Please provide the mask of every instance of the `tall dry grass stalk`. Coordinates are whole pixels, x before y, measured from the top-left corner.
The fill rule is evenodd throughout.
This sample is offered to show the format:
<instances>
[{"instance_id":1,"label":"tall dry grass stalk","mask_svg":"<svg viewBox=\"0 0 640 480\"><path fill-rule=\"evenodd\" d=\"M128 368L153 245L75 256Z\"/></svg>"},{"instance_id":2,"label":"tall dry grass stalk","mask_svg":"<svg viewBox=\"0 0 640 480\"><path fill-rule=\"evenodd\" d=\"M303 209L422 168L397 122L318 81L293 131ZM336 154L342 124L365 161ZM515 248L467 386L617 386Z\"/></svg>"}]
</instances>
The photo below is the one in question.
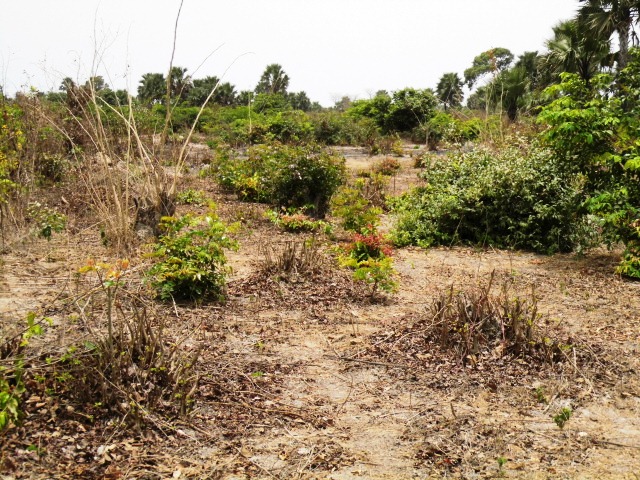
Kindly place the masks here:
<instances>
[{"instance_id":1,"label":"tall dry grass stalk","mask_svg":"<svg viewBox=\"0 0 640 480\"><path fill-rule=\"evenodd\" d=\"M188 133L180 145L167 147L165 142L173 108L168 102L167 107L167 117L161 135L142 131L136 123L132 99L129 95L127 105L111 105L100 96L93 81L96 77L96 65L101 57L96 46L92 76L84 86L67 86L66 122L51 114L40 105L39 112L66 140L74 160L77 176L87 195L87 201L99 220L103 241L119 253L124 253L136 246L136 236L157 235L161 217L174 215L180 172L184 171L189 151L189 146L199 120L206 106L217 90L226 73L240 56L229 65L202 105ZM182 3L177 15L174 36L174 48L177 36L177 26ZM172 53L168 79L173 65ZM115 117L118 129L112 125Z\"/></svg>"}]
</instances>

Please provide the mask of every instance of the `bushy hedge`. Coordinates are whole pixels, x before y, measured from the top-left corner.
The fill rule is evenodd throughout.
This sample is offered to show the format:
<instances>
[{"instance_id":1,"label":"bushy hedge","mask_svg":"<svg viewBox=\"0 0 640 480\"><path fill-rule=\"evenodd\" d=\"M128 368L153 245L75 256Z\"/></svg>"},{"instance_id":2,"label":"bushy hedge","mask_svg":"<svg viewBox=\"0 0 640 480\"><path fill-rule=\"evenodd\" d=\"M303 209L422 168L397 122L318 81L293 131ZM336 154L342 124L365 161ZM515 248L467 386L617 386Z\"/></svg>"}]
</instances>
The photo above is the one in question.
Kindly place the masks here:
<instances>
[{"instance_id":1,"label":"bushy hedge","mask_svg":"<svg viewBox=\"0 0 640 480\"><path fill-rule=\"evenodd\" d=\"M395 202L394 209L399 216L395 237L399 245L415 244L425 246L467 243L505 248L519 248L548 253L573 250L587 242L589 233L582 207L583 178L578 175L569 175L563 172L549 151L534 145L508 148L498 152L482 149L467 153L456 153L442 159L422 174L427 184L406 194Z\"/></svg>"}]
</instances>

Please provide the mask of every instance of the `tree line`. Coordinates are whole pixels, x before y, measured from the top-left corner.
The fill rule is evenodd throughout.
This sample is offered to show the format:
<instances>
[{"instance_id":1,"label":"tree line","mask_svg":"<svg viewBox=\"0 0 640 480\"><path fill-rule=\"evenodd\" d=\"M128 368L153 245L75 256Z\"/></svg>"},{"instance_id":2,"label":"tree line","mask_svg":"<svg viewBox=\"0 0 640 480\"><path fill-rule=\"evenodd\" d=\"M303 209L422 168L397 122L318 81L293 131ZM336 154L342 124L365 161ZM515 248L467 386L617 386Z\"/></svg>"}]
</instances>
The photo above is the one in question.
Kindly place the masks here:
<instances>
[{"instance_id":1,"label":"tree line","mask_svg":"<svg viewBox=\"0 0 640 480\"><path fill-rule=\"evenodd\" d=\"M380 90L372 98L357 100L344 96L329 109L371 119L384 132L409 132L424 124L437 109L449 112L463 107L465 87L471 92L466 101L467 109L490 113L505 114L512 121L524 113L536 113L548 100L543 93L548 86L560 83L562 73L575 73L588 84L599 73L621 71L629 64L630 47L637 38L634 29L640 16L640 0L579 0L579 8L575 17L561 22L553 28L553 34L545 43L545 52L527 51L516 57L508 48L496 47L479 53L463 73L447 72L441 76L434 90L407 88L392 92ZM255 110L295 110L311 112L324 110L320 104L311 100L305 91L289 92L289 77L281 65L273 63L266 67L253 90L238 91L234 85L215 76L193 78L185 67L173 66L168 74L147 72L140 79L134 100L137 104L150 108L165 104L168 92L172 107L200 107L205 104L226 107L250 106ZM69 76L63 80L58 91L47 94L48 99L72 103L84 93L93 92L109 105L128 105L128 93L124 90L112 90L99 75L78 86ZM614 36L619 50L612 51Z\"/></svg>"},{"instance_id":2,"label":"tree line","mask_svg":"<svg viewBox=\"0 0 640 480\"><path fill-rule=\"evenodd\" d=\"M508 115L509 119L514 120L521 111L533 111L545 101L542 93L547 87L559 83L563 73L574 73L588 84L598 73L622 71L630 62L630 45L639 41L634 29L640 19L640 0L579 0L579 7L575 17L561 22L553 28L553 36L545 42L546 51L542 53L535 51L525 52L514 61L514 55L506 48L493 48L481 53L473 59L472 66L465 70L462 77L454 72L443 74L437 86L437 95L446 110L461 106L464 86L472 88L485 80L467 99L467 108L479 110L500 109ZM617 40L618 51L612 51L614 36Z\"/></svg>"}]
</instances>

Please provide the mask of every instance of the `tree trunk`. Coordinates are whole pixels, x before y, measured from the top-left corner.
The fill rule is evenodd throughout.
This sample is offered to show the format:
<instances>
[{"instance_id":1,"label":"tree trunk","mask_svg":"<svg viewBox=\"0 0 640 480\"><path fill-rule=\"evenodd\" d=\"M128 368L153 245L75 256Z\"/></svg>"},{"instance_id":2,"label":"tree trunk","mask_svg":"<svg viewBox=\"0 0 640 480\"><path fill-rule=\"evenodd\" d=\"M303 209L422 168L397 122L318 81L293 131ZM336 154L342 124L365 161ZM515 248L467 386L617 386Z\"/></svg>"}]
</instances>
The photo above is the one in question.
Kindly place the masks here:
<instances>
[{"instance_id":1,"label":"tree trunk","mask_svg":"<svg viewBox=\"0 0 640 480\"><path fill-rule=\"evenodd\" d=\"M623 70L627 66L629 58L629 41L631 26L631 19L622 23L621 23L618 29L619 42L618 65L618 71Z\"/></svg>"}]
</instances>

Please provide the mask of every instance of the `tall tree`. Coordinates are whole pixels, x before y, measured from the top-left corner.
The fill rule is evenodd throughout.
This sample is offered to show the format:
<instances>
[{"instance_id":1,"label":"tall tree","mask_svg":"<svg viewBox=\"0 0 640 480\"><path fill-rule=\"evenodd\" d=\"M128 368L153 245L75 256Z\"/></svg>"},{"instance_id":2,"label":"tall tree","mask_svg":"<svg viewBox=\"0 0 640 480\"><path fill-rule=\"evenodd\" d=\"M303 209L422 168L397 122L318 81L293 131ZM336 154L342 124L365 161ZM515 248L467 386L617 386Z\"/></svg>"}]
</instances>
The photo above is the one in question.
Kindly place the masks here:
<instances>
[{"instance_id":1,"label":"tall tree","mask_svg":"<svg viewBox=\"0 0 640 480\"><path fill-rule=\"evenodd\" d=\"M76 87L76 84L73 79L69 77L65 77L62 81L59 90L63 92L68 92Z\"/></svg>"},{"instance_id":2,"label":"tall tree","mask_svg":"<svg viewBox=\"0 0 640 480\"><path fill-rule=\"evenodd\" d=\"M464 71L465 81L470 89L481 78L489 74L496 76L502 71L507 69L512 63L514 56L507 48L494 48L481 53L474 58L472 66Z\"/></svg>"},{"instance_id":3,"label":"tall tree","mask_svg":"<svg viewBox=\"0 0 640 480\"><path fill-rule=\"evenodd\" d=\"M239 105L244 106L248 106L255 100L255 96L256 96L254 92L249 90L242 90L244 91L240 91L236 97L236 103Z\"/></svg>"},{"instance_id":4,"label":"tall tree","mask_svg":"<svg viewBox=\"0 0 640 480\"><path fill-rule=\"evenodd\" d=\"M535 90L542 86L543 79L541 73L543 57L536 51L527 51L518 56L515 66L524 69L529 80L531 90Z\"/></svg>"},{"instance_id":5,"label":"tall tree","mask_svg":"<svg viewBox=\"0 0 640 480\"><path fill-rule=\"evenodd\" d=\"M311 111L312 103L305 91L299 91L301 92L289 93L287 96L292 109L296 110L300 110L306 112Z\"/></svg>"},{"instance_id":6,"label":"tall tree","mask_svg":"<svg viewBox=\"0 0 640 480\"><path fill-rule=\"evenodd\" d=\"M442 76L436 88L436 91L438 98L442 103L446 109L460 106L463 98L463 82L460 78L457 73L444 73Z\"/></svg>"},{"instance_id":7,"label":"tall tree","mask_svg":"<svg viewBox=\"0 0 640 480\"><path fill-rule=\"evenodd\" d=\"M495 97L495 89L498 77L509 68L512 63L514 57L510 50L503 48L492 48L476 56L473 61L472 66L464 71L465 83L471 88L479 79L484 78L490 75L491 79L484 90L485 96L485 113L488 117L490 106L496 102L492 99Z\"/></svg>"},{"instance_id":8,"label":"tall tree","mask_svg":"<svg viewBox=\"0 0 640 480\"><path fill-rule=\"evenodd\" d=\"M236 104L236 96L235 87L228 82L222 83L218 77L214 76L208 76L202 79L194 79L192 87L189 92L186 99L186 103L192 106L201 106L206 100L214 89L216 89L210 99L211 103L227 106Z\"/></svg>"},{"instance_id":9,"label":"tall tree","mask_svg":"<svg viewBox=\"0 0 640 480\"><path fill-rule=\"evenodd\" d=\"M591 36L603 39L608 39L617 32L619 50L617 56L618 71L624 69L629 62L629 46L632 40L633 30L633 23L638 20L640 13L640 1L636 0L579 0L582 5L578 13L578 21L584 25Z\"/></svg>"},{"instance_id":10,"label":"tall tree","mask_svg":"<svg viewBox=\"0 0 640 480\"><path fill-rule=\"evenodd\" d=\"M187 68L172 66L170 73L170 91L172 102L183 101L187 98L189 91L192 87L192 81L190 76L186 75Z\"/></svg>"},{"instance_id":11,"label":"tall tree","mask_svg":"<svg viewBox=\"0 0 640 480\"><path fill-rule=\"evenodd\" d=\"M531 82L529 74L523 64L502 72L496 80L497 86L492 90L496 103L501 102L510 121L515 121L518 115L519 110L526 106L526 100L531 90Z\"/></svg>"},{"instance_id":12,"label":"tall tree","mask_svg":"<svg viewBox=\"0 0 640 480\"><path fill-rule=\"evenodd\" d=\"M601 71L602 67L609 64L611 60L609 40L602 37L588 35L584 29L584 25L576 20L569 20L560 23L553 28L554 37L546 42L547 52L543 61L543 67L549 75L557 77L561 72L576 73L588 84L593 76Z\"/></svg>"},{"instance_id":13,"label":"tall tree","mask_svg":"<svg viewBox=\"0 0 640 480\"><path fill-rule=\"evenodd\" d=\"M289 78L282 68L279 64L270 64L265 69L255 89L255 93L278 94L286 95L289 84Z\"/></svg>"},{"instance_id":14,"label":"tall tree","mask_svg":"<svg viewBox=\"0 0 640 480\"><path fill-rule=\"evenodd\" d=\"M237 101L236 98L236 92L235 88L230 82L225 82L220 84L213 97L215 103L225 106L235 105Z\"/></svg>"},{"instance_id":15,"label":"tall tree","mask_svg":"<svg viewBox=\"0 0 640 480\"><path fill-rule=\"evenodd\" d=\"M109 85L107 84L102 76L93 76L88 79L85 83L84 88L97 93L103 90L109 89Z\"/></svg>"},{"instance_id":16,"label":"tall tree","mask_svg":"<svg viewBox=\"0 0 640 480\"><path fill-rule=\"evenodd\" d=\"M137 90L138 98L141 102L149 105L161 103L165 93L165 87L166 83L164 75L160 73L147 73L143 75Z\"/></svg>"},{"instance_id":17,"label":"tall tree","mask_svg":"<svg viewBox=\"0 0 640 480\"><path fill-rule=\"evenodd\" d=\"M487 110L488 98L488 87L485 85L479 87L473 92L469 96L466 102L467 109L475 110Z\"/></svg>"},{"instance_id":18,"label":"tall tree","mask_svg":"<svg viewBox=\"0 0 640 480\"><path fill-rule=\"evenodd\" d=\"M333 109L334 109L340 112L344 112L350 108L353 102L353 100L348 96L342 96L340 99L335 101L334 104ZM385 91L385 95L388 96L388 95Z\"/></svg>"}]
</instances>

